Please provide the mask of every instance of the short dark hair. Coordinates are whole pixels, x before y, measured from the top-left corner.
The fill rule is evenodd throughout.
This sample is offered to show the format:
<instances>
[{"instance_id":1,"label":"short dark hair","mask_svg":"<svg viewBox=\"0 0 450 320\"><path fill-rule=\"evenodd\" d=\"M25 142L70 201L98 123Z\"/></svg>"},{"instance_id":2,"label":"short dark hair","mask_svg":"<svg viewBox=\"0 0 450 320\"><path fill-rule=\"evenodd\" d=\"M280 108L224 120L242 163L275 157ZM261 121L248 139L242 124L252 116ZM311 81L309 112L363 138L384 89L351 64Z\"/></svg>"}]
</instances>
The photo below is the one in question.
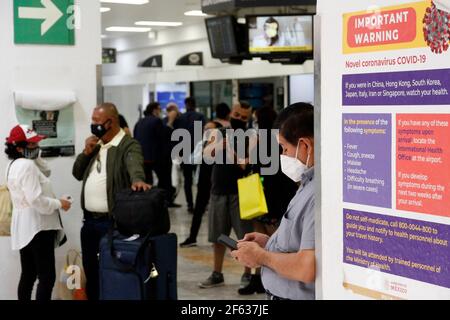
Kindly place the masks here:
<instances>
[{"instance_id":1,"label":"short dark hair","mask_svg":"<svg viewBox=\"0 0 450 320\"><path fill-rule=\"evenodd\" d=\"M246 101L241 101L239 102L241 107L244 109L249 110L247 109L252 109L252 106Z\"/></svg>"},{"instance_id":2,"label":"short dark hair","mask_svg":"<svg viewBox=\"0 0 450 320\"><path fill-rule=\"evenodd\" d=\"M25 141L21 141L14 144L10 143L6 143L5 153L8 157L8 159L13 160L19 159L24 157L23 154L18 151L17 150L18 147L23 148L27 148L25 147L29 144Z\"/></svg>"},{"instance_id":3,"label":"short dark hair","mask_svg":"<svg viewBox=\"0 0 450 320\"><path fill-rule=\"evenodd\" d=\"M220 123L216 121L212 121L210 122L214 124L216 129L224 128L222 127L224 126Z\"/></svg>"},{"instance_id":4,"label":"short dark hair","mask_svg":"<svg viewBox=\"0 0 450 320\"><path fill-rule=\"evenodd\" d=\"M187 110L190 111L191 111L196 109L196 102L195 98L191 97L189 97L185 99L185 105Z\"/></svg>"},{"instance_id":5,"label":"short dark hair","mask_svg":"<svg viewBox=\"0 0 450 320\"><path fill-rule=\"evenodd\" d=\"M287 120L291 117L301 113L305 111L306 110L314 110L314 108L311 104L307 103L299 102L301 103L295 103L287 107L279 113L279 114L274 124L273 128L276 129L281 129L281 128L286 121Z\"/></svg>"},{"instance_id":6,"label":"short dark hair","mask_svg":"<svg viewBox=\"0 0 450 320\"><path fill-rule=\"evenodd\" d=\"M151 102L153 103L149 103L144 113L145 116L149 116L153 114L153 112L159 108L160 108L160 103L158 102Z\"/></svg>"},{"instance_id":7,"label":"short dark hair","mask_svg":"<svg viewBox=\"0 0 450 320\"><path fill-rule=\"evenodd\" d=\"M269 24L276 23L279 27L279 22L273 17L269 17L265 22L265 24Z\"/></svg>"},{"instance_id":8,"label":"short dark hair","mask_svg":"<svg viewBox=\"0 0 450 320\"><path fill-rule=\"evenodd\" d=\"M122 129L127 128L129 127L127 122L124 116L120 114L119 115L119 124Z\"/></svg>"},{"instance_id":9,"label":"short dark hair","mask_svg":"<svg viewBox=\"0 0 450 320\"><path fill-rule=\"evenodd\" d=\"M261 108L256 111L256 115L258 123L258 128L261 129L272 129L274 123L277 118L277 112L271 107L265 107Z\"/></svg>"},{"instance_id":10,"label":"short dark hair","mask_svg":"<svg viewBox=\"0 0 450 320\"><path fill-rule=\"evenodd\" d=\"M314 112L313 108L306 108L301 112L293 115L286 120L281 127L280 133L289 143L293 145L297 145L299 138L314 138Z\"/></svg>"},{"instance_id":11,"label":"short dark hair","mask_svg":"<svg viewBox=\"0 0 450 320\"><path fill-rule=\"evenodd\" d=\"M229 115L231 112L231 110L227 103L219 103L216 107L215 109L216 113L216 117L219 119L226 120Z\"/></svg>"}]
</instances>

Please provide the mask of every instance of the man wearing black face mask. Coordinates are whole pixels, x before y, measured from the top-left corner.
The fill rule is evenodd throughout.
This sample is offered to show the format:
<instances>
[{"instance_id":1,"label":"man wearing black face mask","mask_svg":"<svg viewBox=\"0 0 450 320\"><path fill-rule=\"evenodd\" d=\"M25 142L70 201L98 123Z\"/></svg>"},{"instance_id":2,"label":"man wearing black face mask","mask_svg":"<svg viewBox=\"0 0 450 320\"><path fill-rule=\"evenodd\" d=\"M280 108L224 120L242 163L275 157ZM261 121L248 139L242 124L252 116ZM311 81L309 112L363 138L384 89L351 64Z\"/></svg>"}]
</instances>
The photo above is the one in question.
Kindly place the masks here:
<instances>
[{"instance_id":1,"label":"man wearing black face mask","mask_svg":"<svg viewBox=\"0 0 450 320\"><path fill-rule=\"evenodd\" d=\"M236 158L235 150L231 150L228 137L224 137L224 142L212 138L209 145L205 149L204 156L209 158L217 156L214 154L218 146L224 145L224 155L228 160L233 159L233 164L225 164L226 158L222 159L224 164L214 164L212 174L212 186L209 213L209 242L213 243L214 249L214 264L213 273L203 282L198 285L202 288L209 288L224 285L224 279L222 271L224 255L226 250L222 244L218 243L218 239L221 234L229 235L232 227L240 240L250 230L254 230L251 222L240 219L238 192L237 180L245 176L248 170L247 166L238 164ZM252 107L247 103L241 102L234 105L230 117L230 124L234 130L241 129L245 130L252 113ZM245 267L245 271L241 279L241 287L247 286L250 280L250 269Z\"/></svg>"},{"instance_id":2,"label":"man wearing black face mask","mask_svg":"<svg viewBox=\"0 0 450 320\"><path fill-rule=\"evenodd\" d=\"M105 103L95 108L92 117L91 131L94 136L87 139L85 149L77 158L73 168L73 174L76 179L83 182L81 200L81 205L84 212L84 221L81 233L82 256L87 282L87 295L89 300L98 300L99 295L98 258L100 240L108 231L111 225L111 215L114 205L114 196L118 191L129 188L135 191L144 191L150 189L150 185L146 184L142 151L139 143L128 135L120 128L118 109L113 104Z\"/></svg>"},{"instance_id":3,"label":"man wearing black face mask","mask_svg":"<svg viewBox=\"0 0 450 320\"><path fill-rule=\"evenodd\" d=\"M230 124L232 129L236 130L240 129L244 130L247 128L248 122L241 119L241 115L240 113L236 113L234 114L240 118L236 118L232 117L230 119Z\"/></svg>"}]
</instances>

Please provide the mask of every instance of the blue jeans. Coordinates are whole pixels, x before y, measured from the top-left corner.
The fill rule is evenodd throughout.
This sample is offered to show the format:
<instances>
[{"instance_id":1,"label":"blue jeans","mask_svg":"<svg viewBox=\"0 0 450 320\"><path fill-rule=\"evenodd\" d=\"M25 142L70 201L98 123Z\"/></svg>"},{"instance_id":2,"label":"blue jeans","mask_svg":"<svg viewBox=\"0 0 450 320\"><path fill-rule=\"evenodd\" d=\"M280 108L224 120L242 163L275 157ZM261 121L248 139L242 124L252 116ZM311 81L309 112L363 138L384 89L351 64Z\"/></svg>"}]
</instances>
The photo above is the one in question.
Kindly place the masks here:
<instances>
[{"instance_id":1,"label":"blue jeans","mask_svg":"<svg viewBox=\"0 0 450 320\"><path fill-rule=\"evenodd\" d=\"M83 266L86 277L86 292L88 299L95 301L99 299L99 262L100 240L105 236L112 225L111 219L107 218L99 218L85 217L82 229L81 230L81 242Z\"/></svg>"}]
</instances>

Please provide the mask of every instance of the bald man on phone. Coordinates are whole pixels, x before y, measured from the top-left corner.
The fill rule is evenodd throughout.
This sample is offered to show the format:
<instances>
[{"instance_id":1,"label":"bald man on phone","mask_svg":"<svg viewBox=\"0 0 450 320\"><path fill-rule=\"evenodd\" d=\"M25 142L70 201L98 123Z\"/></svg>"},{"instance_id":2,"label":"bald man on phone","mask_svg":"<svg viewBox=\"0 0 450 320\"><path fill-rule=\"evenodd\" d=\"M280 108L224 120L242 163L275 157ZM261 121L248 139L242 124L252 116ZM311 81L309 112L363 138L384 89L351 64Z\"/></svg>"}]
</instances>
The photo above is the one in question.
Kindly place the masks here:
<instances>
[{"instance_id":1,"label":"bald man on phone","mask_svg":"<svg viewBox=\"0 0 450 320\"><path fill-rule=\"evenodd\" d=\"M89 300L99 300L99 278L98 273L99 265L98 261L99 245L101 238L106 235L112 224L111 216L114 206L116 192L129 188L134 191L146 191L152 187L145 183L144 161L140 144L124 132L120 127L119 114L114 104L106 103L98 106L93 110L91 129L93 136L87 138L84 151L78 156L73 167L73 176L78 180L83 182L82 186L81 203L84 215L83 226L81 232L81 238L83 265L86 273L87 285L86 291Z\"/></svg>"}]
</instances>

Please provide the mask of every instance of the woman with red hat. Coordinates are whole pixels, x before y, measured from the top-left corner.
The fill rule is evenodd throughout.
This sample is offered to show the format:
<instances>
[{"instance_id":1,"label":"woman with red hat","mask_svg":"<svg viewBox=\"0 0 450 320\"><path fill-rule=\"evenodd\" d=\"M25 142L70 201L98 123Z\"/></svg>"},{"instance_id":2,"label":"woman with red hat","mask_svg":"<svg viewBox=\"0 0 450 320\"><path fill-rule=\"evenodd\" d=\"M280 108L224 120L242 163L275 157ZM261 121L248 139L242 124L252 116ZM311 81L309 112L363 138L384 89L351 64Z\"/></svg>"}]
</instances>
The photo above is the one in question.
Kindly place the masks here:
<instances>
[{"instance_id":1,"label":"woman with red hat","mask_svg":"<svg viewBox=\"0 0 450 320\"><path fill-rule=\"evenodd\" d=\"M59 246L65 238L59 214L60 208L67 212L71 206L71 201L56 198L53 193L50 181L46 175L40 170L38 160L40 151L39 144L45 137L38 134L26 125L18 125L12 129L7 139L5 152L11 162L7 170L7 183L13 205L13 213L11 225L11 239L12 249L20 251L21 266L22 270L18 290L18 300L31 300L32 291L37 278L39 282L37 288L36 299L41 301L50 300L56 276L55 267L55 247Z\"/></svg>"}]
</instances>

